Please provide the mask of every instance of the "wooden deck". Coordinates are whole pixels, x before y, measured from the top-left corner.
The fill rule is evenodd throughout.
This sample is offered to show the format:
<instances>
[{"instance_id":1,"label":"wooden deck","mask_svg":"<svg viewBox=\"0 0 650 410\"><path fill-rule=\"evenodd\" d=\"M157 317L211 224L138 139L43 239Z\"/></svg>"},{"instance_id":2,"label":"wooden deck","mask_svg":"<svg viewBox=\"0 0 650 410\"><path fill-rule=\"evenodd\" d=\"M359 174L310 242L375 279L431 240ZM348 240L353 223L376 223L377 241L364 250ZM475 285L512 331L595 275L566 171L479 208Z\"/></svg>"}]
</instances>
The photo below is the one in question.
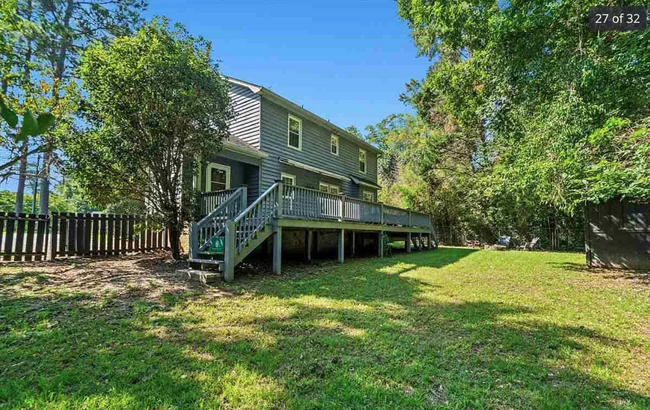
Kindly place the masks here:
<instances>
[{"instance_id":1,"label":"wooden deck","mask_svg":"<svg viewBox=\"0 0 650 410\"><path fill-rule=\"evenodd\" d=\"M434 240L431 220L429 215L413 211L306 188L285 185L278 181L250 205L246 205L246 187L224 193L209 194L202 198L201 209L209 213L200 221L192 225L190 231L191 262L205 263L201 253L209 249L214 238L223 238L224 248L223 260L214 261L214 265L222 269L226 280L233 280L235 266L267 239L273 235L273 266L276 273L281 271L282 229L303 229L308 232L325 230L338 232L338 261L344 262L346 232L377 232L377 254L383 256L384 234L398 234L405 238L407 251L410 251L412 239L421 249L424 237L429 248Z\"/></svg>"}]
</instances>

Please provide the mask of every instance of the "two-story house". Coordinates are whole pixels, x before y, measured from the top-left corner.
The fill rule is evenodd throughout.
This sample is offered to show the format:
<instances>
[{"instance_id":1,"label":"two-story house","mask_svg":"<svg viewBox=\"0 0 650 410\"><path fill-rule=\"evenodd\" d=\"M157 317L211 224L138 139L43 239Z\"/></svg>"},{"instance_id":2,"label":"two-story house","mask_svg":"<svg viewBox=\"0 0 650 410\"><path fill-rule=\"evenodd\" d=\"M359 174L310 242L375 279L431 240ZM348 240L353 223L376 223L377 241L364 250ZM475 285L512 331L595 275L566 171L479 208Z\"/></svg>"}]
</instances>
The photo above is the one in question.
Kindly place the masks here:
<instances>
[{"instance_id":1,"label":"two-story house","mask_svg":"<svg viewBox=\"0 0 650 410\"><path fill-rule=\"evenodd\" d=\"M230 86L230 96L236 115L230 125L231 139L224 144L224 150L217 156L204 159L196 186L202 192L236 188L244 185L248 186L248 198L250 203L279 179L286 184L294 185L376 202L378 191L381 187L377 184L377 158L380 150L337 126L266 88L229 77Z\"/></svg>"},{"instance_id":2,"label":"two-story house","mask_svg":"<svg viewBox=\"0 0 650 410\"><path fill-rule=\"evenodd\" d=\"M428 246L432 245L432 226L428 215L388 206L378 203L377 161L380 150L352 134L266 88L234 78L228 78L235 116L229 125L230 135L219 154L201 159L198 174L194 176L194 188L200 192L202 219L190 226L190 261L192 266L216 265L227 280L232 280L235 266L263 244L272 251L274 271L280 272L284 233L303 239L300 244L309 260L313 248L318 252L328 237L332 239L339 261L343 262L345 254L355 254L355 249L371 247L382 255L387 237L405 239L407 251L411 249L411 241L421 248L425 238Z\"/></svg>"}]
</instances>

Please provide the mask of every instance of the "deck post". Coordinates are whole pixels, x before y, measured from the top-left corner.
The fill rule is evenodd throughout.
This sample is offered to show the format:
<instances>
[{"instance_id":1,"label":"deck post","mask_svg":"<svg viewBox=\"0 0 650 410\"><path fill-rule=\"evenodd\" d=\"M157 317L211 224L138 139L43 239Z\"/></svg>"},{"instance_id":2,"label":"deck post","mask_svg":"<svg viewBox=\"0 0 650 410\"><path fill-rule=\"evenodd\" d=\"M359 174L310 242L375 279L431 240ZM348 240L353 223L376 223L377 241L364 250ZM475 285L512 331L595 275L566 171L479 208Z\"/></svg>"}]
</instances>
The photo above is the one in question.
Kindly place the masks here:
<instances>
[{"instance_id":1,"label":"deck post","mask_svg":"<svg viewBox=\"0 0 650 410\"><path fill-rule=\"evenodd\" d=\"M282 255L282 227L275 225L273 228L274 235L273 240L273 272L278 275L281 273Z\"/></svg>"},{"instance_id":2,"label":"deck post","mask_svg":"<svg viewBox=\"0 0 650 410\"><path fill-rule=\"evenodd\" d=\"M241 211L243 212L247 207L247 186L243 185L245 186L242 186L241 206Z\"/></svg>"},{"instance_id":3,"label":"deck post","mask_svg":"<svg viewBox=\"0 0 650 410\"><path fill-rule=\"evenodd\" d=\"M277 210L277 218L281 218L282 217L283 209L283 184L282 182L278 182L277 193L276 192Z\"/></svg>"},{"instance_id":4,"label":"deck post","mask_svg":"<svg viewBox=\"0 0 650 410\"><path fill-rule=\"evenodd\" d=\"M356 253L356 233L357 232L353 231L351 233L351 256L353 256L354 257Z\"/></svg>"},{"instance_id":5,"label":"deck post","mask_svg":"<svg viewBox=\"0 0 650 410\"><path fill-rule=\"evenodd\" d=\"M412 235L410 232L406 234L405 245L406 252L409 253L412 251L411 246Z\"/></svg>"},{"instance_id":6,"label":"deck post","mask_svg":"<svg viewBox=\"0 0 650 410\"><path fill-rule=\"evenodd\" d=\"M340 263L344 263L345 243L345 229L341 229L339 230L338 241L338 262Z\"/></svg>"},{"instance_id":7,"label":"deck post","mask_svg":"<svg viewBox=\"0 0 650 410\"><path fill-rule=\"evenodd\" d=\"M234 220L226 221L225 237L224 256L224 280L227 282L231 282L234 280L235 250L235 229L236 229Z\"/></svg>"},{"instance_id":8,"label":"deck post","mask_svg":"<svg viewBox=\"0 0 650 410\"><path fill-rule=\"evenodd\" d=\"M423 238L421 233L419 234L418 235L418 251L420 251L424 250L423 242Z\"/></svg>"},{"instance_id":9,"label":"deck post","mask_svg":"<svg viewBox=\"0 0 650 410\"><path fill-rule=\"evenodd\" d=\"M384 223L384 205L382 202L380 205L380 224L383 225Z\"/></svg>"},{"instance_id":10,"label":"deck post","mask_svg":"<svg viewBox=\"0 0 650 410\"><path fill-rule=\"evenodd\" d=\"M384 255L384 250L383 241L384 233L383 231L379 231L378 234L378 255L379 257L383 257Z\"/></svg>"},{"instance_id":11,"label":"deck post","mask_svg":"<svg viewBox=\"0 0 650 410\"><path fill-rule=\"evenodd\" d=\"M339 211L340 221L344 221L345 217L345 208L346 196L344 195L343 194L340 198L339 207Z\"/></svg>"},{"instance_id":12,"label":"deck post","mask_svg":"<svg viewBox=\"0 0 650 410\"><path fill-rule=\"evenodd\" d=\"M307 230L306 235L307 260L310 261L312 260L313 237L313 231L311 230Z\"/></svg>"},{"instance_id":13,"label":"deck post","mask_svg":"<svg viewBox=\"0 0 650 410\"><path fill-rule=\"evenodd\" d=\"M189 254L190 259L198 258L198 231L196 222L191 222L189 229L189 239L190 243L189 246L190 256Z\"/></svg>"},{"instance_id":14,"label":"deck post","mask_svg":"<svg viewBox=\"0 0 650 410\"><path fill-rule=\"evenodd\" d=\"M409 208L408 213L408 226L411 227L412 227L412 212Z\"/></svg>"}]
</instances>

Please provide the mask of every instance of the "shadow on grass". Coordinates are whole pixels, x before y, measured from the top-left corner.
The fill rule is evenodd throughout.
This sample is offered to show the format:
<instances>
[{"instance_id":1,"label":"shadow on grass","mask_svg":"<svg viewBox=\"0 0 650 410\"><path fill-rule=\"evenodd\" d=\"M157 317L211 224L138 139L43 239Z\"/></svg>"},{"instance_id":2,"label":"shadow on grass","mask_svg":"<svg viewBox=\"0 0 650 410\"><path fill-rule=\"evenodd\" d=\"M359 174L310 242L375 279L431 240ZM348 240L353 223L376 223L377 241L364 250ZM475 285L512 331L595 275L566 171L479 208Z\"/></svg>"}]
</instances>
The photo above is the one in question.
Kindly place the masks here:
<instances>
[{"instance_id":1,"label":"shadow on grass","mask_svg":"<svg viewBox=\"0 0 650 410\"><path fill-rule=\"evenodd\" d=\"M85 295L66 297L51 295L9 297L0 301L0 370L0 408L42 408L49 404L73 408L184 408L188 407L374 409L454 407L459 408L522 408L649 407L648 397L595 378L567 365L569 358L595 342L616 348L621 342L580 326L563 326L531 319L532 307L483 301L443 302L424 297L439 289L408 274L419 267L440 267L469 254L450 249L375 261L361 261L327 273L289 279L250 280L234 286L237 298L201 299L180 295L157 303L131 296L127 304L102 301L99 296ZM610 363L597 352L590 352L605 368Z\"/></svg>"}]
</instances>

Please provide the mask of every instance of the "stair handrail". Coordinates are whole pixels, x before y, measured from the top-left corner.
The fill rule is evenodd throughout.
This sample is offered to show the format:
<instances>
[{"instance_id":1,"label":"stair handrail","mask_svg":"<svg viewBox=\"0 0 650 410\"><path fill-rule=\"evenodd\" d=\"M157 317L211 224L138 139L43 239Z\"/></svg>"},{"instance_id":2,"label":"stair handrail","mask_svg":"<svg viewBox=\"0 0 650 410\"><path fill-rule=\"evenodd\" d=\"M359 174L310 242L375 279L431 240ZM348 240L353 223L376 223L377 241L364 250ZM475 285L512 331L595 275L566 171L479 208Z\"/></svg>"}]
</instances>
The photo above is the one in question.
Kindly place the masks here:
<instances>
[{"instance_id":1,"label":"stair handrail","mask_svg":"<svg viewBox=\"0 0 650 410\"><path fill-rule=\"evenodd\" d=\"M199 221L190 225L190 244L191 258L196 258L199 250L202 250L208 246L210 240L213 236L222 234L227 221L231 220L241 213L246 207L246 199L247 187L241 187L236 190L223 202L216 208ZM204 243L200 244L201 240Z\"/></svg>"},{"instance_id":2,"label":"stair handrail","mask_svg":"<svg viewBox=\"0 0 650 410\"><path fill-rule=\"evenodd\" d=\"M282 183L275 183L234 219L234 243L235 253L239 254L246 244L253 238L256 233L265 228L278 209L278 188Z\"/></svg>"}]
</instances>

